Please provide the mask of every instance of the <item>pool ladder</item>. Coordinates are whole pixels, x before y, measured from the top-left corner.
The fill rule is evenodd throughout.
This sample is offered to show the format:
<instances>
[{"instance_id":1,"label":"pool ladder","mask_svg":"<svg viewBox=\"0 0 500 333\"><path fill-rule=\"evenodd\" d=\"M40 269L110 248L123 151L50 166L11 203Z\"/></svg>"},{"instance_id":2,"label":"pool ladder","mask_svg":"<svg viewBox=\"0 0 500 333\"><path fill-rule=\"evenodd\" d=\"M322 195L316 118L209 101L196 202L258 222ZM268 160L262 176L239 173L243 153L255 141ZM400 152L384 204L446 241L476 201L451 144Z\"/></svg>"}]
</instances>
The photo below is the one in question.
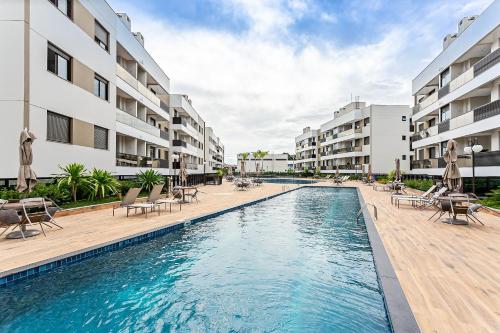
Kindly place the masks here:
<instances>
[{"instance_id":1,"label":"pool ladder","mask_svg":"<svg viewBox=\"0 0 500 333\"><path fill-rule=\"evenodd\" d=\"M376 221L378 218L378 213L377 208L374 204L368 203L364 203L361 208L357 214L356 221L357 224L359 221L359 219L363 211L363 209L367 209L369 207L367 206L372 206L374 209L374 216Z\"/></svg>"}]
</instances>

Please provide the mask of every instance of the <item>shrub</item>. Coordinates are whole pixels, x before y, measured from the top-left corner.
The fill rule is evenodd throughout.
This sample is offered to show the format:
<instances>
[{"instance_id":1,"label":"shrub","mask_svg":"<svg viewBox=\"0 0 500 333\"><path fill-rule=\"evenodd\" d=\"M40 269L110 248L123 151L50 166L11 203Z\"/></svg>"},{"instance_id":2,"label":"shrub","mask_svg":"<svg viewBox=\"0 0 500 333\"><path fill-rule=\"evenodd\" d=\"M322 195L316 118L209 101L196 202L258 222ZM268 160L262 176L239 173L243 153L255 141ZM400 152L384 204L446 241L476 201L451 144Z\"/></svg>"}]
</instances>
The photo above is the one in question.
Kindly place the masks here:
<instances>
[{"instance_id":1,"label":"shrub","mask_svg":"<svg viewBox=\"0 0 500 333\"><path fill-rule=\"evenodd\" d=\"M33 189L33 191L27 196L32 197L41 197L48 198L52 200L59 205L67 202L71 200L70 192L68 188L64 186L59 186L56 184L50 184L38 183Z\"/></svg>"},{"instance_id":2,"label":"shrub","mask_svg":"<svg viewBox=\"0 0 500 333\"><path fill-rule=\"evenodd\" d=\"M101 169L94 168L92 171L88 180L89 186L89 198L93 199L97 197L101 199L111 194L113 195L117 193L121 184L118 181L109 171Z\"/></svg>"},{"instance_id":3,"label":"shrub","mask_svg":"<svg viewBox=\"0 0 500 333\"><path fill-rule=\"evenodd\" d=\"M481 200L481 204L482 204L489 207L497 209L500 209L500 188L498 188L493 190L488 193L485 199Z\"/></svg>"},{"instance_id":4,"label":"shrub","mask_svg":"<svg viewBox=\"0 0 500 333\"><path fill-rule=\"evenodd\" d=\"M155 184L156 185L160 184L164 182L164 178L159 172L152 169L147 170L139 172L137 175L137 181L143 190L150 192L152 188Z\"/></svg>"},{"instance_id":5,"label":"shrub","mask_svg":"<svg viewBox=\"0 0 500 333\"><path fill-rule=\"evenodd\" d=\"M376 179L376 181L382 184L387 184L389 182L387 176L377 176Z\"/></svg>"},{"instance_id":6,"label":"shrub","mask_svg":"<svg viewBox=\"0 0 500 333\"><path fill-rule=\"evenodd\" d=\"M395 170L391 170L388 174L386 178L387 180L387 182L391 182L395 180L396 176L396 172Z\"/></svg>"},{"instance_id":7,"label":"shrub","mask_svg":"<svg viewBox=\"0 0 500 333\"><path fill-rule=\"evenodd\" d=\"M9 200L13 200L20 199L21 195L19 192L13 189L4 187L5 188L0 188L0 199Z\"/></svg>"},{"instance_id":8,"label":"shrub","mask_svg":"<svg viewBox=\"0 0 500 333\"><path fill-rule=\"evenodd\" d=\"M62 173L55 176L58 178L57 183L59 187L66 186L70 189L74 203L77 201L77 196L78 190L84 188L88 185L88 181L86 178L86 174L87 172L84 165L79 163L71 163L63 167L59 166Z\"/></svg>"},{"instance_id":9,"label":"shrub","mask_svg":"<svg viewBox=\"0 0 500 333\"><path fill-rule=\"evenodd\" d=\"M404 181L405 186L415 189L423 191L427 191L433 184L432 180L422 180L412 179L408 179Z\"/></svg>"},{"instance_id":10,"label":"shrub","mask_svg":"<svg viewBox=\"0 0 500 333\"><path fill-rule=\"evenodd\" d=\"M140 187L136 180L121 180L123 181L119 181L120 185L120 191L122 195L125 195L131 187L132 188Z\"/></svg>"}]
</instances>

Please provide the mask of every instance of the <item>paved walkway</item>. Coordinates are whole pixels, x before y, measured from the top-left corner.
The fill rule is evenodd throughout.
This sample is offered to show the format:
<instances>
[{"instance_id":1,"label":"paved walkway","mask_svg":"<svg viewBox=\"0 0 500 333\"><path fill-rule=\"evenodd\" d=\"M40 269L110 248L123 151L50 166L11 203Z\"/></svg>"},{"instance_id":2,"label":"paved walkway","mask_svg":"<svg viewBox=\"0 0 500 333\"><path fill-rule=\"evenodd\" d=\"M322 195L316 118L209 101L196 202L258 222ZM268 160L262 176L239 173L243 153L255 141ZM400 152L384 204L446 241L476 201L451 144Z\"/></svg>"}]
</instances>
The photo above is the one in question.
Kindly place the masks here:
<instances>
[{"instance_id":1,"label":"paved walkway","mask_svg":"<svg viewBox=\"0 0 500 333\"><path fill-rule=\"evenodd\" d=\"M378 219L374 221L422 332L500 332L500 218L481 213L480 217L487 225L452 226L447 224L426 222L432 210L420 211L403 205L398 209L390 204L390 193L374 191L371 187L352 182L348 185L359 186L366 202L375 204L378 209ZM118 211L114 218L110 209L57 218L65 229L49 231L47 237L39 236L24 241L0 239L0 276L11 270L30 264L46 260L149 230L273 194L282 191L283 185L267 184L246 192L234 192L229 182L219 186L206 186L201 189L200 204L184 205L181 213L176 206L173 213L163 212L159 217L153 214L146 219L141 215L126 218L124 209ZM331 184L322 181L321 185Z\"/></svg>"}]
</instances>

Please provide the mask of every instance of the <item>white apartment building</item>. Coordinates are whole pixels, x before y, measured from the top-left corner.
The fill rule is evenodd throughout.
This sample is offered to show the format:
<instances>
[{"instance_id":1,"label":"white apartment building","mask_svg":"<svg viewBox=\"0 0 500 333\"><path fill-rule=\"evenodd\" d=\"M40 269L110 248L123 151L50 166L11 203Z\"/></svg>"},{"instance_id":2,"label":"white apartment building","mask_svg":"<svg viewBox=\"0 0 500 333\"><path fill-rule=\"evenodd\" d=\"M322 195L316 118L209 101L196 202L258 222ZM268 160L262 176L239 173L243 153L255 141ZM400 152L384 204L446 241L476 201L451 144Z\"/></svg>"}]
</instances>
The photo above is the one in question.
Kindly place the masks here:
<instances>
[{"instance_id":1,"label":"white apartment building","mask_svg":"<svg viewBox=\"0 0 500 333\"><path fill-rule=\"evenodd\" d=\"M165 175L173 175L173 154L185 153L188 158L188 174L203 173L205 122L194 109L186 95L170 95L170 79L145 49L143 34L131 32L131 20L126 14L114 12L105 0L27 0L27 1L0 1L0 30L2 34L3 49L10 51L0 53L3 71L0 77L0 109L5 118L0 124L3 139L0 145L4 157L0 169L0 179L16 178L18 170L18 137L22 128L29 128L38 138L33 145L34 155L33 167L39 177L49 177L58 171L58 166L74 162L82 163L89 169L94 167L106 169L118 175L134 175L140 170L154 168Z\"/></svg>"},{"instance_id":2,"label":"white apartment building","mask_svg":"<svg viewBox=\"0 0 500 333\"><path fill-rule=\"evenodd\" d=\"M289 161L288 159L289 155L285 153L279 154L270 153L266 155L263 159L255 159L251 153L245 162L245 168L246 172L251 173L256 173L258 164L259 170L266 172L287 172L289 168ZM242 158L241 154L237 154L237 161L238 169L241 170Z\"/></svg>"},{"instance_id":3,"label":"white apartment building","mask_svg":"<svg viewBox=\"0 0 500 333\"><path fill-rule=\"evenodd\" d=\"M212 127L205 127L205 153L206 169L206 173L213 173L219 169L224 168L224 147L219 137L216 136Z\"/></svg>"},{"instance_id":4,"label":"white apartment building","mask_svg":"<svg viewBox=\"0 0 500 333\"><path fill-rule=\"evenodd\" d=\"M319 130L312 130L309 126L303 129L303 133L295 138L295 171L299 172L307 169L312 172L318 171L319 167L319 153L318 155L319 147Z\"/></svg>"},{"instance_id":5,"label":"white apartment building","mask_svg":"<svg viewBox=\"0 0 500 333\"><path fill-rule=\"evenodd\" d=\"M410 174L441 176L444 171L445 163L443 157L447 141L453 139L457 141L459 154L458 164L463 177L472 177L472 161L470 155L464 154L464 149L471 142L477 142L483 146L483 151L476 154L475 176L500 176L500 14L500 1L496 0L479 16L464 17L459 23L457 33L447 35L444 39L442 52L412 81L412 92L415 104L412 117L414 132L411 139L413 152Z\"/></svg>"},{"instance_id":6,"label":"white apartment building","mask_svg":"<svg viewBox=\"0 0 500 333\"><path fill-rule=\"evenodd\" d=\"M366 106L365 102L355 101L334 112L334 118L320 126L319 130L304 129L303 134L295 139L297 156L302 158L295 161L296 171L302 171L305 165L314 172L314 165L318 167L321 173L335 173L338 167L340 173L358 173L367 172L370 163L374 174L386 174L395 168L395 160L399 157L402 172L407 172L410 165L409 161L410 153L409 149L410 107L403 105L374 105ZM320 139L314 143L316 137Z\"/></svg>"}]
</instances>

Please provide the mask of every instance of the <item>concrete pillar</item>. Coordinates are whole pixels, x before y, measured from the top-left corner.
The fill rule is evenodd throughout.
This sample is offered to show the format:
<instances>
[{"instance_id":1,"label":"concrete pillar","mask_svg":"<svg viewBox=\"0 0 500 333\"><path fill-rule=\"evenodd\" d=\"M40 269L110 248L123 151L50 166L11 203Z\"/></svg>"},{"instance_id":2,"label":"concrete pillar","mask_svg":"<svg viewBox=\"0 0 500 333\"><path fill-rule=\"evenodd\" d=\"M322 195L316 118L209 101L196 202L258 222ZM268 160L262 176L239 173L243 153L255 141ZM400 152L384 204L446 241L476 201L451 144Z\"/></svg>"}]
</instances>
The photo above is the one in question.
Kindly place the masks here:
<instances>
[{"instance_id":1,"label":"concrete pillar","mask_svg":"<svg viewBox=\"0 0 500 333\"><path fill-rule=\"evenodd\" d=\"M491 136L491 143L490 148L491 146L491 151L499 151L500 149L500 131L495 131Z\"/></svg>"}]
</instances>

